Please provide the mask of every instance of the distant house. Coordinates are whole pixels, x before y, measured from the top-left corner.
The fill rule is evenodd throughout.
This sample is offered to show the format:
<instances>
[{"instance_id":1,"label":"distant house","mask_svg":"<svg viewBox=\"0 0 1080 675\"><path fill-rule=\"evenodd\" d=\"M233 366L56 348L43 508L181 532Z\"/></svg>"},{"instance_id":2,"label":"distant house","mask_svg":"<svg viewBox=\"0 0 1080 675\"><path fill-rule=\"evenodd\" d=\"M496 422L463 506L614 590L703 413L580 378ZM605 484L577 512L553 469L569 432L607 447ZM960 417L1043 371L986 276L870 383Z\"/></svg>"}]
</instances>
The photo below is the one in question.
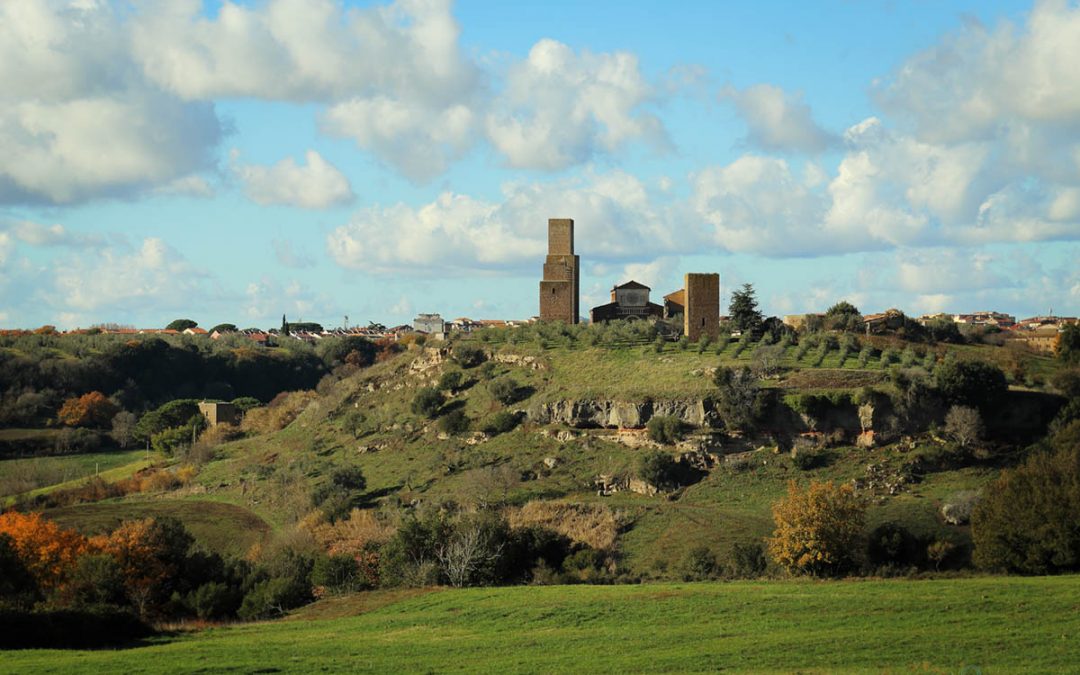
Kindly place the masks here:
<instances>
[{"instance_id":1,"label":"distant house","mask_svg":"<svg viewBox=\"0 0 1080 675\"><path fill-rule=\"evenodd\" d=\"M200 413L204 416L210 426L216 426L220 424L228 424L232 425L238 423L239 419L239 413L235 405L231 403L201 401L198 405Z\"/></svg>"},{"instance_id":2,"label":"distant house","mask_svg":"<svg viewBox=\"0 0 1080 675\"><path fill-rule=\"evenodd\" d=\"M182 333L186 335L192 335L205 336L209 334L207 330L196 326L197 327L191 327L183 330Z\"/></svg>"},{"instance_id":3,"label":"distant house","mask_svg":"<svg viewBox=\"0 0 1080 675\"><path fill-rule=\"evenodd\" d=\"M1018 340L1030 348L1035 351L1046 353L1052 353L1056 346L1061 330L1057 325L1049 324L1030 329L1018 331L1013 335L1013 339Z\"/></svg>"},{"instance_id":4,"label":"distant house","mask_svg":"<svg viewBox=\"0 0 1080 675\"><path fill-rule=\"evenodd\" d=\"M863 315L863 325L865 330L870 333L888 330L895 330L903 327L905 315L899 309L891 308L882 313Z\"/></svg>"},{"instance_id":5,"label":"distant house","mask_svg":"<svg viewBox=\"0 0 1080 675\"><path fill-rule=\"evenodd\" d=\"M663 313L663 318L670 319L677 315L681 315L685 313L686 293L685 289L680 289L664 296Z\"/></svg>"},{"instance_id":6,"label":"distant house","mask_svg":"<svg viewBox=\"0 0 1080 675\"><path fill-rule=\"evenodd\" d=\"M664 307L649 301L651 288L632 280L626 283L613 287L611 291L611 298L612 302L592 308L590 312L590 320L594 323L622 319L664 318Z\"/></svg>"},{"instance_id":7,"label":"distant house","mask_svg":"<svg viewBox=\"0 0 1080 675\"><path fill-rule=\"evenodd\" d=\"M806 328L807 324L818 320L824 320L825 313L805 313L803 314L785 315L783 318L783 324L789 326L797 331L801 331ZM814 325L821 326L820 321Z\"/></svg>"},{"instance_id":8,"label":"distant house","mask_svg":"<svg viewBox=\"0 0 1080 675\"><path fill-rule=\"evenodd\" d=\"M417 332L424 333L432 336L437 339L444 339L447 330L446 325L440 314L436 313L432 314L422 314L417 315L413 322L413 329Z\"/></svg>"},{"instance_id":9,"label":"distant house","mask_svg":"<svg viewBox=\"0 0 1080 675\"><path fill-rule=\"evenodd\" d=\"M272 343L271 336L269 333L261 331L246 330L241 332L245 337L262 346L270 346Z\"/></svg>"},{"instance_id":10,"label":"distant house","mask_svg":"<svg viewBox=\"0 0 1080 675\"><path fill-rule=\"evenodd\" d=\"M1027 318L1017 322L1016 327L1022 329L1033 330L1045 326L1051 326L1059 328L1064 328L1064 326L1077 323L1078 319L1075 317L1061 317L1053 315L1039 316Z\"/></svg>"}]
</instances>

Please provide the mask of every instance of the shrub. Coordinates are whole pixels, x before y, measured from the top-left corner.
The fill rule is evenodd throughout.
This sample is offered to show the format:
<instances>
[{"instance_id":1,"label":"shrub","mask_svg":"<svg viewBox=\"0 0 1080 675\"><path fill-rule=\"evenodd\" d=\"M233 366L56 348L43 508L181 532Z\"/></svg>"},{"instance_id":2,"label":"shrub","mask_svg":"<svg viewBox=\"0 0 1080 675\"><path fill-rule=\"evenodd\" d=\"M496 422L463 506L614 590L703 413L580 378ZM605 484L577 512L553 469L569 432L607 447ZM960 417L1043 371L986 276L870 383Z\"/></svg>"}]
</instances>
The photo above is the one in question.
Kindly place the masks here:
<instances>
[{"instance_id":1,"label":"shrub","mask_svg":"<svg viewBox=\"0 0 1080 675\"><path fill-rule=\"evenodd\" d=\"M710 337L704 333L699 339L697 350L699 354L703 354L707 349L711 343Z\"/></svg>"},{"instance_id":2,"label":"shrub","mask_svg":"<svg viewBox=\"0 0 1080 675\"><path fill-rule=\"evenodd\" d=\"M468 369L478 366L486 360L486 355L483 349L477 346L466 343L458 343L453 349L451 357L453 361L462 367Z\"/></svg>"},{"instance_id":3,"label":"shrub","mask_svg":"<svg viewBox=\"0 0 1080 675\"><path fill-rule=\"evenodd\" d=\"M237 593L222 582L213 581L203 584L189 594L188 603L198 618L205 620L223 618L231 614L236 610L237 600Z\"/></svg>"},{"instance_id":4,"label":"shrub","mask_svg":"<svg viewBox=\"0 0 1080 675\"><path fill-rule=\"evenodd\" d=\"M904 527L894 522L886 522L875 528L868 537L867 546L867 555L870 562L876 565L918 565L917 557L918 543L914 536Z\"/></svg>"},{"instance_id":5,"label":"shrub","mask_svg":"<svg viewBox=\"0 0 1080 675\"><path fill-rule=\"evenodd\" d=\"M335 485L347 490L354 491L360 491L365 489L366 485L366 480L360 467L356 466L348 466L335 469L331 474L331 482Z\"/></svg>"},{"instance_id":6,"label":"shrub","mask_svg":"<svg viewBox=\"0 0 1080 675\"><path fill-rule=\"evenodd\" d=\"M452 392L456 390L461 386L463 379L463 373L457 370L444 372L440 378L437 388L442 391L448 391Z\"/></svg>"},{"instance_id":7,"label":"shrub","mask_svg":"<svg viewBox=\"0 0 1080 675\"><path fill-rule=\"evenodd\" d=\"M975 408L964 406L952 406L947 413L945 420L945 432L950 437L964 450L981 439L984 432L981 416Z\"/></svg>"},{"instance_id":8,"label":"shrub","mask_svg":"<svg viewBox=\"0 0 1080 675\"><path fill-rule=\"evenodd\" d=\"M518 415L509 411L500 411L491 417L483 429L486 433L495 435L510 432L518 425L519 421Z\"/></svg>"},{"instance_id":9,"label":"shrub","mask_svg":"<svg viewBox=\"0 0 1080 675\"><path fill-rule=\"evenodd\" d=\"M431 388L422 388L416 395L413 400L411 407L413 413L429 418L433 418L437 416L443 404L443 395L437 389Z\"/></svg>"},{"instance_id":10,"label":"shrub","mask_svg":"<svg viewBox=\"0 0 1080 675\"><path fill-rule=\"evenodd\" d=\"M672 456L668 453L660 451L649 451L639 457L637 469L637 474L639 478L649 484L661 489L665 487L677 484L677 465Z\"/></svg>"},{"instance_id":11,"label":"shrub","mask_svg":"<svg viewBox=\"0 0 1080 675\"><path fill-rule=\"evenodd\" d=\"M790 572L820 576L840 575L852 568L862 533L866 505L849 484L838 486L831 482L812 481L804 491L794 481L788 484L788 495L773 505L773 516L776 528L768 543L769 552L775 561Z\"/></svg>"},{"instance_id":12,"label":"shrub","mask_svg":"<svg viewBox=\"0 0 1080 675\"><path fill-rule=\"evenodd\" d=\"M725 574L731 578L742 579L760 577L766 571L767 563L765 549L761 542L755 541L748 542L736 542L733 546L724 570Z\"/></svg>"},{"instance_id":13,"label":"shrub","mask_svg":"<svg viewBox=\"0 0 1080 675\"><path fill-rule=\"evenodd\" d=\"M364 585L364 581L360 574L359 566L356 559L349 555L340 554L329 556L321 556L316 559L311 574L312 583L317 587L322 587L333 592L341 592L357 590Z\"/></svg>"},{"instance_id":14,"label":"shrub","mask_svg":"<svg viewBox=\"0 0 1080 675\"><path fill-rule=\"evenodd\" d=\"M956 492L947 498L941 509L941 513L944 520L951 525L964 525L969 523L974 509L980 498L980 492L973 490Z\"/></svg>"},{"instance_id":15,"label":"shrub","mask_svg":"<svg viewBox=\"0 0 1080 675\"><path fill-rule=\"evenodd\" d=\"M513 403L518 398L519 385L513 378L508 375L490 380L487 384L487 389L494 399L505 405Z\"/></svg>"},{"instance_id":16,"label":"shrub","mask_svg":"<svg viewBox=\"0 0 1080 675\"><path fill-rule=\"evenodd\" d=\"M718 563L715 555L709 547L704 545L699 545L689 551L683 563L683 579L689 581L696 581L705 580L715 577L718 571Z\"/></svg>"},{"instance_id":17,"label":"shrub","mask_svg":"<svg viewBox=\"0 0 1080 675\"><path fill-rule=\"evenodd\" d=\"M815 469L823 462L823 456L819 453L802 449L798 449L792 456L792 463L797 469L805 471Z\"/></svg>"},{"instance_id":18,"label":"shrub","mask_svg":"<svg viewBox=\"0 0 1080 675\"><path fill-rule=\"evenodd\" d=\"M455 409L439 419L438 428L443 432L454 435L468 431L470 425L470 421L466 414L460 409Z\"/></svg>"},{"instance_id":19,"label":"shrub","mask_svg":"<svg viewBox=\"0 0 1080 675\"><path fill-rule=\"evenodd\" d=\"M1025 574L1048 574L1080 570L1080 530L1075 525L1080 522L1080 445L1071 444L1052 453L1036 452L1019 467L1004 470L998 479L984 488L981 499L972 512L972 536L975 547L974 562L981 567Z\"/></svg>"},{"instance_id":20,"label":"shrub","mask_svg":"<svg viewBox=\"0 0 1080 675\"><path fill-rule=\"evenodd\" d=\"M649 438L655 442L663 444L673 444L682 440L685 430L685 426L681 419L673 416L654 416L649 421L647 425L647 430Z\"/></svg>"},{"instance_id":21,"label":"shrub","mask_svg":"<svg viewBox=\"0 0 1080 675\"><path fill-rule=\"evenodd\" d=\"M311 598L311 588L299 580L285 577L275 577L256 583L245 596L237 613L240 618L248 621L275 617L290 609L306 604Z\"/></svg>"},{"instance_id":22,"label":"shrub","mask_svg":"<svg viewBox=\"0 0 1080 675\"><path fill-rule=\"evenodd\" d=\"M0 649L16 649L39 648L46 649L70 648L89 649L130 643L153 634L153 630L128 610L107 606L98 605L79 609L40 609L30 612L16 611L0 608Z\"/></svg>"}]
</instances>

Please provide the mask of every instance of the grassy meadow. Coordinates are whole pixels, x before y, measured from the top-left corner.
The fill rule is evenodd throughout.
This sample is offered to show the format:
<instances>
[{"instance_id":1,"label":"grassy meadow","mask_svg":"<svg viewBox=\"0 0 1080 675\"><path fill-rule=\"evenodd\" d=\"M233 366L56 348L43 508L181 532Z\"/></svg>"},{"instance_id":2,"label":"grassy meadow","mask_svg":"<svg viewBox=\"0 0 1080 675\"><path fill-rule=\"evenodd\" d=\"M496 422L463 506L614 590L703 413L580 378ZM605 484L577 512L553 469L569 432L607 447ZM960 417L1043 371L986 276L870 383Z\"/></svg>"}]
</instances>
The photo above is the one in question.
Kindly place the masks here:
<instances>
[{"instance_id":1,"label":"grassy meadow","mask_svg":"<svg viewBox=\"0 0 1080 675\"><path fill-rule=\"evenodd\" d=\"M1080 576L1048 578L969 578L922 581L785 581L623 586L524 587L382 592L322 601L275 622L220 627L156 638L136 647L117 650L27 650L6 652L0 663L2 672L481 672L506 673L603 672L983 672L1067 672L1080 662Z\"/></svg>"}]
</instances>

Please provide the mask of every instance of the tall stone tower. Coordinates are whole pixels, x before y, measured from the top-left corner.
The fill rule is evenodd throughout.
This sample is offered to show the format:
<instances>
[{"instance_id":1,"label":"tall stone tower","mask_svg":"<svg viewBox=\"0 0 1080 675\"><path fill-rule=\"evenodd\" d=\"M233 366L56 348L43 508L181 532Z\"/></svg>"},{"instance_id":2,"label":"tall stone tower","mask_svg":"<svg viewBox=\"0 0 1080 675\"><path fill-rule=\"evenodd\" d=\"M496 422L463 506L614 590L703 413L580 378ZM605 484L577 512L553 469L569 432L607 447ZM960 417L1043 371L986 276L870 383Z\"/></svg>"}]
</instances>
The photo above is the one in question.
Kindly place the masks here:
<instances>
[{"instance_id":1,"label":"tall stone tower","mask_svg":"<svg viewBox=\"0 0 1080 675\"><path fill-rule=\"evenodd\" d=\"M548 219L548 235L549 249L543 268L543 277L540 283L540 320L545 321L563 321L569 324L578 324L579 310L579 277L580 263L579 256L574 254L574 221L570 219Z\"/></svg>"},{"instance_id":2,"label":"tall stone tower","mask_svg":"<svg viewBox=\"0 0 1080 675\"><path fill-rule=\"evenodd\" d=\"M718 273L687 273L684 280L685 284L684 333L690 342L697 342L704 333L714 340L719 337L720 278Z\"/></svg>"}]
</instances>

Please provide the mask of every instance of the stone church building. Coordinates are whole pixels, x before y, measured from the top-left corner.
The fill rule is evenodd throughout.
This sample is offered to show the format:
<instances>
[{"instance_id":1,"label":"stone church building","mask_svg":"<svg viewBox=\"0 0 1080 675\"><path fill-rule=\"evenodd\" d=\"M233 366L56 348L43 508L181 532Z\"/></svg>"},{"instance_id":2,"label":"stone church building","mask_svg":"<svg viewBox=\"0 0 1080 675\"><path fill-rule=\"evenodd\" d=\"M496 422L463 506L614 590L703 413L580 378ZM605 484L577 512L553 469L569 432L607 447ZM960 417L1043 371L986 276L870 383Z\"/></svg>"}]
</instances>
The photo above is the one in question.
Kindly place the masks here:
<instances>
[{"instance_id":1,"label":"stone church building","mask_svg":"<svg viewBox=\"0 0 1080 675\"><path fill-rule=\"evenodd\" d=\"M646 319L651 318L658 319L663 318L664 308L660 305L650 302L650 288L632 280L624 284L615 286L611 291L611 302L591 309L590 316L591 321L595 323L620 319Z\"/></svg>"}]
</instances>

